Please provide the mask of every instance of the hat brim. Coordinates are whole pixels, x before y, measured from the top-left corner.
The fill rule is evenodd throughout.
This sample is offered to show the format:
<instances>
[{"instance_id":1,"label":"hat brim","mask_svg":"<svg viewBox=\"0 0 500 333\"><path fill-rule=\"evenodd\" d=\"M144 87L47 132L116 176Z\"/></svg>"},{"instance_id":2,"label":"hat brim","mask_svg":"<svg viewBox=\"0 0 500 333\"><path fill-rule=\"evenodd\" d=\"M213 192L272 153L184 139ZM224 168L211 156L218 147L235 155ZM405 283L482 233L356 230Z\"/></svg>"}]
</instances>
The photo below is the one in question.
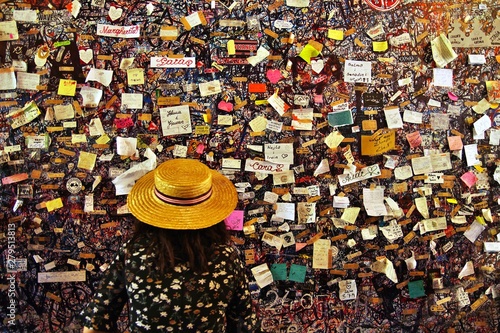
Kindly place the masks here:
<instances>
[{"instance_id":1,"label":"hat brim","mask_svg":"<svg viewBox=\"0 0 500 333\"><path fill-rule=\"evenodd\" d=\"M155 187L154 182L154 169L139 179L133 187L127 198L127 205L130 212L138 219L147 224L161 228L181 230L191 230L207 228L216 224L224 220L235 209L238 199L236 190L230 180L216 171L212 170L212 195L206 200L199 204L188 206L182 206L165 203L158 198L154 192Z\"/></svg>"}]
</instances>

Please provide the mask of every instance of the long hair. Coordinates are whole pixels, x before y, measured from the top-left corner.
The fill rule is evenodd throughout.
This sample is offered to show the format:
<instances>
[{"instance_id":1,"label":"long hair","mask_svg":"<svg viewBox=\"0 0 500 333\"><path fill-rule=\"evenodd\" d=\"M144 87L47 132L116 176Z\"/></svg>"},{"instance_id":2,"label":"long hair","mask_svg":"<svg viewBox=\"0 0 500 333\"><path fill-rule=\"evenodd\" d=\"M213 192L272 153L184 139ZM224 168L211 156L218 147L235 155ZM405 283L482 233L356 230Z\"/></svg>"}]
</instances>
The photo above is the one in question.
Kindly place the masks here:
<instances>
[{"instance_id":1,"label":"long hair","mask_svg":"<svg viewBox=\"0 0 500 333\"><path fill-rule=\"evenodd\" d=\"M159 271L163 274L172 269L179 263L189 263L190 268L197 273L208 272L208 263L214 250L214 246L219 245L228 244L230 236L223 221L207 228L194 230L178 230L158 228L142 222L136 219L134 227L134 233L129 244L130 248L141 238L145 237L149 242L146 254L149 258L154 257L156 263Z\"/></svg>"}]
</instances>

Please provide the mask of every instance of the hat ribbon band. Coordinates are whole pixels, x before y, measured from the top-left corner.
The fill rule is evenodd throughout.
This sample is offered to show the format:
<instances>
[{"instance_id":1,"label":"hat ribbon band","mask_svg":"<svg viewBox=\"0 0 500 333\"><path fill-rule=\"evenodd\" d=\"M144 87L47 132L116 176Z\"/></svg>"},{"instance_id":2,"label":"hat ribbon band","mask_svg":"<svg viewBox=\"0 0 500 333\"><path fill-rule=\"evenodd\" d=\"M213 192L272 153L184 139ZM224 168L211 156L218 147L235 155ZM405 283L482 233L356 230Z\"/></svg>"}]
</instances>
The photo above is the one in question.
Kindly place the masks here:
<instances>
[{"instance_id":1,"label":"hat ribbon band","mask_svg":"<svg viewBox=\"0 0 500 333\"><path fill-rule=\"evenodd\" d=\"M175 205L186 206L198 204L206 200L210 197L212 193L212 189L211 189L207 192L197 197L193 198L177 198L165 195L159 191L155 188L154 191L157 198L166 203Z\"/></svg>"}]
</instances>

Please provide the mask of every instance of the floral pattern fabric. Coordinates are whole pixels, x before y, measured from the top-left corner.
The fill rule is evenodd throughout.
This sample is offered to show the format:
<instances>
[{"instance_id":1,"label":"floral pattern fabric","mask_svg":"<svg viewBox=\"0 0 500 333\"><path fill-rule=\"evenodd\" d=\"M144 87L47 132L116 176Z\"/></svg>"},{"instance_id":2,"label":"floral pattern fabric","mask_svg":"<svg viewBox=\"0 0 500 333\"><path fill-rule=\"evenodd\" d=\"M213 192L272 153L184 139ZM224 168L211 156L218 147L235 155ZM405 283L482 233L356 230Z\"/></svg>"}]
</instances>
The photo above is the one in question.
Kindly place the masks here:
<instances>
[{"instance_id":1,"label":"floral pattern fabric","mask_svg":"<svg viewBox=\"0 0 500 333\"><path fill-rule=\"evenodd\" d=\"M125 303L129 301L129 327L131 332L201 332L205 333L242 332L253 332L257 317L252 310L250 294L243 264L236 251L233 247L226 245L217 246L209 262L209 272L199 274L192 271L187 263L178 264L174 270L169 269L166 274L161 274L155 267L155 259L146 255L148 244L147 238L134 244L129 252L126 244L121 247L105 274L92 300L81 315L83 323L86 327L104 331L115 331L117 319L121 312Z\"/></svg>"}]
</instances>

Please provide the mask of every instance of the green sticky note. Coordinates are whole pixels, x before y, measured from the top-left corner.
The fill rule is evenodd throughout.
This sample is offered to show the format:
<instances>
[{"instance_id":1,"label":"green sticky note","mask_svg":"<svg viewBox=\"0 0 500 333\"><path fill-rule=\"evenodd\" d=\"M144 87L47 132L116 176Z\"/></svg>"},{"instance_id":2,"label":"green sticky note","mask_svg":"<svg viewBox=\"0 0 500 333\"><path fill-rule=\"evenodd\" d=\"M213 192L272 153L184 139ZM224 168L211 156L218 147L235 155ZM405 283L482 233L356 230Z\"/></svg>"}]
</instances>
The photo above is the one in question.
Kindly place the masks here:
<instances>
[{"instance_id":1,"label":"green sticky note","mask_svg":"<svg viewBox=\"0 0 500 333\"><path fill-rule=\"evenodd\" d=\"M416 298L426 296L424 289L424 285L423 280L419 280L417 281L412 281L408 283L410 298Z\"/></svg>"},{"instance_id":2,"label":"green sticky note","mask_svg":"<svg viewBox=\"0 0 500 333\"><path fill-rule=\"evenodd\" d=\"M303 59L309 64L311 63L311 58L314 57L318 56L320 53L320 51L319 51L311 45L310 44L306 44L300 53L299 56Z\"/></svg>"},{"instance_id":3,"label":"green sticky note","mask_svg":"<svg viewBox=\"0 0 500 333\"><path fill-rule=\"evenodd\" d=\"M289 281L299 282L300 283L304 283L306 274L306 266L300 265L292 264L290 268Z\"/></svg>"},{"instance_id":4,"label":"green sticky note","mask_svg":"<svg viewBox=\"0 0 500 333\"><path fill-rule=\"evenodd\" d=\"M286 280L287 278L287 265L283 263L284 264L272 264L270 268L273 278L273 280L277 281L278 280Z\"/></svg>"},{"instance_id":5,"label":"green sticky note","mask_svg":"<svg viewBox=\"0 0 500 333\"><path fill-rule=\"evenodd\" d=\"M342 111L337 111L328 113L328 122L330 126L335 127L349 125L353 124L353 119L352 114L350 110L344 110Z\"/></svg>"}]
</instances>

